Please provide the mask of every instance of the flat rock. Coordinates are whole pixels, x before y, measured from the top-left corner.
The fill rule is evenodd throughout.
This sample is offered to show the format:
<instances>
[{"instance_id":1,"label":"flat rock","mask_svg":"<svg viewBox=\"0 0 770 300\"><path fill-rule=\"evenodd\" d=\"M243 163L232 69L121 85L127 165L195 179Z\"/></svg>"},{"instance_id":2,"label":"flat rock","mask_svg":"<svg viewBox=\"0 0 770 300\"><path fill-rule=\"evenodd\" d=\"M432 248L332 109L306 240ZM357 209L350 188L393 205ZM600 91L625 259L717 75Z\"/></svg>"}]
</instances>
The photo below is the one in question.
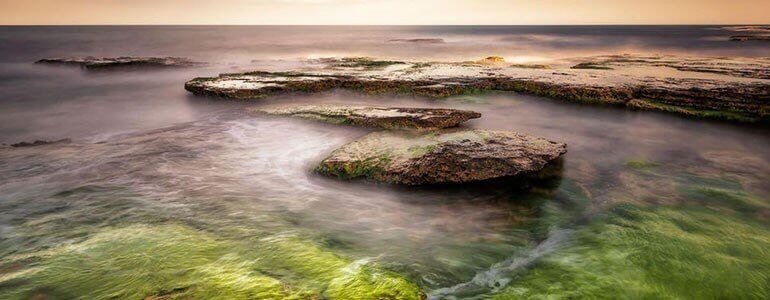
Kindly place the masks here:
<instances>
[{"instance_id":1,"label":"flat rock","mask_svg":"<svg viewBox=\"0 0 770 300\"><path fill-rule=\"evenodd\" d=\"M730 41L742 41L740 42L747 41L766 41L770 42L770 35L734 35L729 38Z\"/></svg>"},{"instance_id":2,"label":"flat rock","mask_svg":"<svg viewBox=\"0 0 770 300\"><path fill-rule=\"evenodd\" d=\"M12 144L9 146L16 148L31 147L48 145L57 144L63 144L70 143L72 139L66 138L65 139L55 140L36 140L33 142L20 142Z\"/></svg>"},{"instance_id":3,"label":"flat rock","mask_svg":"<svg viewBox=\"0 0 770 300\"><path fill-rule=\"evenodd\" d=\"M260 109L256 111L274 115L290 116L322 121L335 124L345 124L370 127L378 127L388 129L406 129L410 128L421 129L436 129L456 126L471 119L481 117L480 113L472 111L463 110L432 108L409 108L341 105L301 105L297 106L285 106L273 108Z\"/></svg>"},{"instance_id":4,"label":"flat rock","mask_svg":"<svg viewBox=\"0 0 770 300\"><path fill-rule=\"evenodd\" d=\"M444 131L425 133L387 131L371 133L334 151L316 167L316 172L345 179L364 178L373 181L407 185L443 184L470 182L537 173L566 153L566 144L506 131L466 130L462 131Z\"/></svg>"},{"instance_id":5,"label":"flat rock","mask_svg":"<svg viewBox=\"0 0 770 300\"><path fill-rule=\"evenodd\" d=\"M746 122L770 122L770 58L724 58L618 55L611 55L555 61L548 64L549 68L522 68L517 64L505 64L501 58L491 57L475 62L408 62L380 61L372 59L338 59L317 61L313 67L287 72L255 72L220 74L216 77L196 78L187 82L184 87L193 94L239 99L258 99L290 93L315 93L338 89L353 90L368 94L402 94L436 98L488 90L511 91L577 102L620 105L635 109L645 109L677 113L688 116ZM638 105L641 101L648 105Z\"/></svg>"},{"instance_id":6,"label":"flat rock","mask_svg":"<svg viewBox=\"0 0 770 300\"><path fill-rule=\"evenodd\" d=\"M174 57L119 57L109 58L88 56L86 57L48 58L39 60L35 63L49 64L78 65L87 69L104 69L115 68L138 67L188 67L202 64L186 58Z\"/></svg>"},{"instance_id":7,"label":"flat rock","mask_svg":"<svg viewBox=\"0 0 770 300\"><path fill-rule=\"evenodd\" d=\"M390 41L388 42L395 42L416 43L423 43L434 44L445 43L445 40L440 38L411 38L407 39L403 38L399 38L395 39L388 40Z\"/></svg>"}]
</instances>

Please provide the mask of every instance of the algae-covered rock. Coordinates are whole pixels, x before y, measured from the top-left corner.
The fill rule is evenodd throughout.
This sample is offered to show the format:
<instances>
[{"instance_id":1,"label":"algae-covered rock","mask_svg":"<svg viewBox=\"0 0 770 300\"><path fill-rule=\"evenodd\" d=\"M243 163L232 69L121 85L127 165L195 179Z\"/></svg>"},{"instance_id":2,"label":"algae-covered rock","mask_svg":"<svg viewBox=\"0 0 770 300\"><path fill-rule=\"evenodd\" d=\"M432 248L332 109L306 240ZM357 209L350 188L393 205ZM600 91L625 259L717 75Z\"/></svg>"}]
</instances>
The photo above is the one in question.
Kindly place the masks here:
<instances>
[{"instance_id":1,"label":"algae-covered rock","mask_svg":"<svg viewBox=\"0 0 770 300\"><path fill-rule=\"evenodd\" d=\"M338 124L346 124L371 127L379 127L389 129L415 128L420 129L432 129L453 127L470 119L482 117L480 113L472 111L449 109L427 108L399 108L364 106L330 105L300 105L298 106L286 106L274 108L260 109L256 111L274 115L292 116Z\"/></svg>"},{"instance_id":2,"label":"algae-covered rock","mask_svg":"<svg viewBox=\"0 0 770 300\"><path fill-rule=\"evenodd\" d=\"M77 65L87 69L103 69L133 67L187 67L201 64L186 58L176 57L112 57L114 58L86 56L86 57L49 58L39 60L35 63L50 64Z\"/></svg>"},{"instance_id":3,"label":"algae-covered rock","mask_svg":"<svg viewBox=\"0 0 770 300\"><path fill-rule=\"evenodd\" d=\"M456 183L477 181L535 173L541 170L566 152L566 144L554 142L548 140L505 131L467 130L463 131L446 131L426 133L382 132L371 133L358 140L343 146L333 152L317 166L316 170L321 173L347 179L364 178L375 181L409 185Z\"/></svg>"}]
</instances>

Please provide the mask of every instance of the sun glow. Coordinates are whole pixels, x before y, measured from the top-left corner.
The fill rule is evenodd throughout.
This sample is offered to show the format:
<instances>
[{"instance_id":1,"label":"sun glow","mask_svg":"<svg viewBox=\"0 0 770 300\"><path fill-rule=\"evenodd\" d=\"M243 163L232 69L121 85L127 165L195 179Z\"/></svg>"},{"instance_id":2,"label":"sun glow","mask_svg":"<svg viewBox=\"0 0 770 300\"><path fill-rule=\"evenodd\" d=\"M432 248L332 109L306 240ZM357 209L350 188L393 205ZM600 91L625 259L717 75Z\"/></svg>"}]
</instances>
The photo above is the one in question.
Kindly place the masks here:
<instances>
[{"instance_id":1,"label":"sun glow","mask_svg":"<svg viewBox=\"0 0 770 300\"><path fill-rule=\"evenodd\" d=\"M385 25L476 24L705 24L770 24L770 2L763 0L739 0L730 2L717 0L683 0L677 1L655 0L641 2L625 0L599 0L591 1L557 0L530 1L520 0L289 0L270 1L266 0L238 0L208 1L201 0L133 1L105 0L2 0L0 4L0 24L221 24L244 25L254 24L347 25L381 24Z\"/></svg>"}]
</instances>

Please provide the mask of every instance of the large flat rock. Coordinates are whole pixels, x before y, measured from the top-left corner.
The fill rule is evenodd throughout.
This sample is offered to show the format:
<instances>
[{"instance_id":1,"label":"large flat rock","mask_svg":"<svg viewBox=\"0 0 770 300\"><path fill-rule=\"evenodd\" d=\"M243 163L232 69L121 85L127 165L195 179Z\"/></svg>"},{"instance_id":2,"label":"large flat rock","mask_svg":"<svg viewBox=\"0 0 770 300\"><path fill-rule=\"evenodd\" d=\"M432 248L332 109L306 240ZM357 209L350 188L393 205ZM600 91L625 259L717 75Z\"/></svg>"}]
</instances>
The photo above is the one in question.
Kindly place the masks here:
<instances>
[{"instance_id":1,"label":"large flat rock","mask_svg":"<svg viewBox=\"0 0 770 300\"><path fill-rule=\"evenodd\" d=\"M404 94L437 98L488 90L512 91L578 102L617 105L622 105L630 108L671 112L697 117L749 122L770 121L770 58L687 58L668 56L654 56L610 55L557 61L547 65L509 64L497 56L477 61L455 63L447 62L409 62L379 61L371 59L314 60L305 68L288 72L254 72L223 74L216 77L196 78L187 82L184 88L195 94L247 100L291 93L314 93L337 89L354 90L369 94Z\"/></svg>"},{"instance_id":2,"label":"large flat rock","mask_svg":"<svg viewBox=\"0 0 770 300\"><path fill-rule=\"evenodd\" d=\"M365 178L373 181L409 185L440 184L471 182L536 173L540 171L550 163L566 153L566 144L506 131L464 130L460 131L444 131L425 133L387 131L371 133L334 151L315 168L317 172L346 179Z\"/></svg>"},{"instance_id":3,"label":"large flat rock","mask_svg":"<svg viewBox=\"0 0 770 300\"><path fill-rule=\"evenodd\" d=\"M48 64L77 65L87 69L105 69L135 67L188 67L202 64L186 58L174 57L99 57L87 56L85 57L47 58L39 60L35 63Z\"/></svg>"},{"instance_id":4,"label":"large flat rock","mask_svg":"<svg viewBox=\"0 0 770 300\"><path fill-rule=\"evenodd\" d=\"M388 129L438 129L456 126L471 119L481 117L480 113L472 111L451 109L429 108L409 108L341 105L297 105L293 106L287 106L259 109L257 111L273 115L290 116L321 121L336 124L344 124L369 127L378 127Z\"/></svg>"}]
</instances>

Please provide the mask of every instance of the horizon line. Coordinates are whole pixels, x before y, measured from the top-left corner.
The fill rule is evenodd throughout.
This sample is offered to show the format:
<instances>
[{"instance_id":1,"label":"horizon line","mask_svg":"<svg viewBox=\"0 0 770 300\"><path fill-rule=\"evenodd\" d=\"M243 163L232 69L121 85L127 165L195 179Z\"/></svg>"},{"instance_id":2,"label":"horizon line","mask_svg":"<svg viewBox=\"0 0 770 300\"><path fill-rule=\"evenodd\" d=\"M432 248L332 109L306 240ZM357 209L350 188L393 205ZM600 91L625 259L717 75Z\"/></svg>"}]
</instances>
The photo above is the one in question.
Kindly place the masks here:
<instances>
[{"instance_id":1,"label":"horizon line","mask_svg":"<svg viewBox=\"0 0 770 300\"><path fill-rule=\"evenodd\" d=\"M142 23L126 23L124 24L0 24L0 26L326 26L330 27L335 26L722 26L731 25L754 26L770 26L770 23L766 24L738 23L669 23L665 24L629 23L602 23L580 24L181 24L164 24Z\"/></svg>"}]
</instances>

